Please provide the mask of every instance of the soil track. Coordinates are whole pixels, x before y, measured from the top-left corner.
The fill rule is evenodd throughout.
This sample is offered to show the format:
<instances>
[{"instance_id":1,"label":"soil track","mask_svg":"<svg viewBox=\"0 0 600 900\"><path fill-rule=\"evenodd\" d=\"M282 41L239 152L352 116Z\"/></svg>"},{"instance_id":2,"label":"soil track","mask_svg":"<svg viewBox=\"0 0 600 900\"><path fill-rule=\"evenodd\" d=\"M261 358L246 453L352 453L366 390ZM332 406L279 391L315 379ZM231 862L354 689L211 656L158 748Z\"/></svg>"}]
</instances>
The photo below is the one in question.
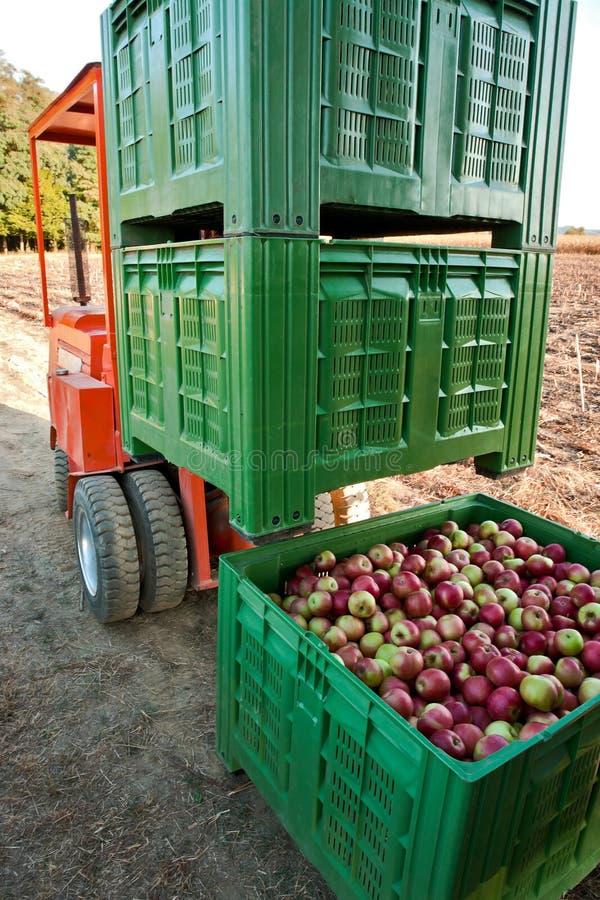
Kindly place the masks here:
<instances>
[{"instance_id":1,"label":"soil track","mask_svg":"<svg viewBox=\"0 0 600 900\"><path fill-rule=\"evenodd\" d=\"M332 900L332 893L294 845L243 773L227 774L214 751L216 593L189 594L180 608L155 616L141 614L113 628L98 625L89 613L78 613L79 590L70 524L55 512L45 390L46 335L39 321L36 257L0 257L0 436L3 458L0 481L0 896L5 900L28 898L232 898L304 898ZM374 513L481 489L600 537L600 256L557 256L537 463L530 471L496 483L478 477L467 463L405 478L386 479L370 486ZM50 282L67 300L64 257L50 256ZM599 870L569 895L579 899L600 897ZM582 412L575 340L578 334L586 410Z\"/></svg>"}]
</instances>

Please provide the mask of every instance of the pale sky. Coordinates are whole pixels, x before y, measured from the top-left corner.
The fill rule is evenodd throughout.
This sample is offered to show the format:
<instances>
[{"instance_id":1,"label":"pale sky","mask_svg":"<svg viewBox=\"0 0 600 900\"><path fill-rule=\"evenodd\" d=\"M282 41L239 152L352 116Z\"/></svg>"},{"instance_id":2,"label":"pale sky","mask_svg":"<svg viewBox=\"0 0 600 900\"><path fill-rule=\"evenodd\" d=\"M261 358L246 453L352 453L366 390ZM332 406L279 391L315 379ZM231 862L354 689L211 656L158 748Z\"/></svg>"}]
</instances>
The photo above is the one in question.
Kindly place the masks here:
<instances>
[{"instance_id":1,"label":"pale sky","mask_svg":"<svg viewBox=\"0 0 600 900\"><path fill-rule=\"evenodd\" d=\"M99 15L109 5L107 0L0 0L0 46L9 61L18 69L26 69L43 80L54 91L62 91L87 61L101 60ZM600 0L579 0L575 48L574 54L559 217L559 224L581 226L600 229L600 53Z\"/></svg>"}]
</instances>

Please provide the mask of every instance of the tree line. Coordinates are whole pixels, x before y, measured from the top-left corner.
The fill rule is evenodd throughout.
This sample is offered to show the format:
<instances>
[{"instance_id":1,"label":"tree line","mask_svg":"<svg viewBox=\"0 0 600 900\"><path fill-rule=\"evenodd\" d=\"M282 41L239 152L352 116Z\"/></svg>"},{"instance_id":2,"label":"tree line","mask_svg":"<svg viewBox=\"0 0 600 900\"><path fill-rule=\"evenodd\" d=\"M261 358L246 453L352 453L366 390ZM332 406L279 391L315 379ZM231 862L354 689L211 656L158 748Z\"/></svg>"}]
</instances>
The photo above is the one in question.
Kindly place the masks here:
<instances>
[{"instance_id":1,"label":"tree line","mask_svg":"<svg viewBox=\"0 0 600 900\"><path fill-rule=\"evenodd\" d=\"M8 62L4 52L0 49L0 251L34 249L37 245L29 147L27 128L56 95L42 84L40 79L28 72L18 70ZM95 149L85 147L39 142L37 146L45 246L49 250L62 248L65 243L65 222L69 214L69 194L76 195L79 217L88 221L88 241L92 246L100 242Z\"/></svg>"}]
</instances>

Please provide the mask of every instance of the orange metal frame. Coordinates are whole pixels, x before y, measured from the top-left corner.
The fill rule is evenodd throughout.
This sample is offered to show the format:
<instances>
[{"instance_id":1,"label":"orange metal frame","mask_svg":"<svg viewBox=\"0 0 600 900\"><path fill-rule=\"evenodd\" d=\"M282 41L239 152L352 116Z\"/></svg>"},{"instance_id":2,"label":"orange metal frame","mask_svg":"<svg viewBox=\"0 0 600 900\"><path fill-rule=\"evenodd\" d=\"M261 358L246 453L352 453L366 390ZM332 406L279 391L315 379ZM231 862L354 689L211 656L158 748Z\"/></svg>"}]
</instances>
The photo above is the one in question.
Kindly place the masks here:
<instances>
[{"instance_id":1,"label":"orange metal frame","mask_svg":"<svg viewBox=\"0 0 600 900\"><path fill-rule=\"evenodd\" d=\"M120 422L114 298L110 251L109 213L102 78L101 63L95 62L85 66L65 90L40 114L28 129L32 166L33 192L41 279L44 322L47 327L53 326L53 319L49 305L37 152L37 141L46 141L95 147L98 177L98 189L103 279L104 283L106 332L112 370L116 423ZM117 443L120 466L124 465L119 434Z\"/></svg>"},{"instance_id":2,"label":"orange metal frame","mask_svg":"<svg viewBox=\"0 0 600 900\"><path fill-rule=\"evenodd\" d=\"M86 458L86 439L90 439L91 448L88 454L93 471L123 471L127 456L123 452L119 427L120 420L114 294L110 253L109 208L101 63L91 63L84 67L67 88L41 113L28 129L32 166L33 190L45 325L53 328L57 340L63 335L63 344L69 338L76 343L76 321L82 314L69 314L64 308L54 317L50 311L49 304L37 151L37 141L47 141L96 147L101 245L105 301L104 310L108 359L103 352L102 375L104 382L96 381L85 374L60 376L59 386L52 388L52 373L49 379L49 387L56 403L65 407L59 412L62 417L71 415L82 432L74 437L80 459ZM191 579L193 587L200 590L215 587L218 582L212 577L204 480L184 469L179 469L181 502L191 557ZM108 429L107 422L111 414L105 394L111 386L114 409L116 466L110 467L110 447L99 454L97 449L103 445L98 430L105 433ZM89 419L81 398L85 391L94 394L94 404L105 402L104 426ZM230 529L230 550L253 546ZM87 472L84 465L80 470L69 475L69 511L76 480Z\"/></svg>"}]
</instances>

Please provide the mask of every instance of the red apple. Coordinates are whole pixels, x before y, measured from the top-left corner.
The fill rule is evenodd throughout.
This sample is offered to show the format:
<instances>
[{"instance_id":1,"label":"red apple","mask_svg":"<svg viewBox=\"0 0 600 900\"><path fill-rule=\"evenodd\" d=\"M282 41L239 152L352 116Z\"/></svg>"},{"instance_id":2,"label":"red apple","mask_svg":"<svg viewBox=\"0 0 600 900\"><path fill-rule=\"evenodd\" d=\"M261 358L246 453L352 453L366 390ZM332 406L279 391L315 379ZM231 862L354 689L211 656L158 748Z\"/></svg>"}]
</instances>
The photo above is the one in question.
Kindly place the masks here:
<instances>
[{"instance_id":1,"label":"red apple","mask_svg":"<svg viewBox=\"0 0 600 900\"><path fill-rule=\"evenodd\" d=\"M377 689L383 681L384 674L382 669L377 660L368 657L364 657L358 660L354 667L354 674L369 687L373 689Z\"/></svg>"},{"instance_id":2,"label":"red apple","mask_svg":"<svg viewBox=\"0 0 600 900\"><path fill-rule=\"evenodd\" d=\"M479 727L483 732L487 726L491 723L492 720L485 706L473 705L475 706L470 706L469 712L470 711L472 723Z\"/></svg>"},{"instance_id":3,"label":"red apple","mask_svg":"<svg viewBox=\"0 0 600 900\"><path fill-rule=\"evenodd\" d=\"M473 757L474 761L479 761L486 758L509 744L505 737L496 734L485 735L479 739L473 750Z\"/></svg>"},{"instance_id":4,"label":"red apple","mask_svg":"<svg viewBox=\"0 0 600 900\"><path fill-rule=\"evenodd\" d=\"M505 624L496 629L496 632L493 639L493 643L499 648L511 648L516 649L518 645L518 635L516 631L512 626Z\"/></svg>"},{"instance_id":5,"label":"red apple","mask_svg":"<svg viewBox=\"0 0 600 900\"><path fill-rule=\"evenodd\" d=\"M510 560L514 560L515 556L513 547L505 544L495 547L492 553L492 560L502 562L500 563L506 564Z\"/></svg>"},{"instance_id":6,"label":"red apple","mask_svg":"<svg viewBox=\"0 0 600 900\"><path fill-rule=\"evenodd\" d=\"M577 612L577 621L581 628L586 634L597 635L600 631L600 603L594 602L590 602L580 607Z\"/></svg>"},{"instance_id":7,"label":"red apple","mask_svg":"<svg viewBox=\"0 0 600 900\"><path fill-rule=\"evenodd\" d=\"M402 646L397 648L395 653L389 659L393 674L406 681L410 681L418 675L424 667L423 659L420 651L413 647L407 646Z\"/></svg>"},{"instance_id":8,"label":"red apple","mask_svg":"<svg viewBox=\"0 0 600 900\"><path fill-rule=\"evenodd\" d=\"M410 593L404 600L404 608L407 615L413 618L421 618L430 614L432 610L433 604L432 598L430 592L424 588L420 588Z\"/></svg>"},{"instance_id":9,"label":"red apple","mask_svg":"<svg viewBox=\"0 0 600 900\"><path fill-rule=\"evenodd\" d=\"M327 616L331 611L333 606L333 602L331 594L324 590L317 590L310 594L307 601L311 615L320 617Z\"/></svg>"},{"instance_id":10,"label":"red apple","mask_svg":"<svg viewBox=\"0 0 600 900\"><path fill-rule=\"evenodd\" d=\"M558 691L555 685L544 675L527 675L520 684L519 691L522 699L528 705L544 712L548 712L558 705Z\"/></svg>"},{"instance_id":11,"label":"red apple","mask_svg":"<svg viewBox=\"0 0 600 900\"><path fill-rule=\"evenodd\" d=\"M391 590L392 577L388 571L381 569L376 569L371 576L378 586L379 590L378 600L380 600L382 595Z\"/></svg>"},{"instance_id":12,"label":"red apple","mask_svg":"<svg viewBox=\"0 0 600 900\"><path fill-rule=\"evenodd\" d=\"M315 583L319 579L314 575L310 575L302 578L298 584L298 588L297 593L302 597L306 598L313 592Z\"/></svg>"},{"instance_id":13,"label":"red apple","mask_svg":"<svg viewBox=\"0 0 600 900\"><path fill-rule=\"evenodd\" d=\"M365 633L366 627L364 620L361 619L350 614L346 614L335 619L335 626L343 630L346 636L349 641L359 641Z\"/></svg>"},{"instance_id":14,"label":"red apple","mask_svg":"<svg viewBox=\"0 0 600 900\"><path fill-rule=\"evenodd\" d=\"M323 640L330 650L334 651L338 650L345 645L348 641L346 633L343 629L333 624L323 636Z\"/></svg>"},{"instance_id":15,"label":"red apple","mask_svg":"<svg viewBox=\"0 0 600 900\"><path fill-rule=\"evenodd\" d=\"M425 669L418 674L415 680L415 689L418 695L427 700L431 701L435 701L443 699L449 694L451 686L450 680L446 672L440 669L432 668L430 669Z\"/></svg>"},{"instance_id":16,"label":"red apple","mask_svg":"<svg viewBox=\"0 0 600 900\"><path fill-rule=\"evenodd\" d=\"M466 625L473 625L477 620L479 612L479 608L473 600L469 599L465 599L456 610L456 613Z\"/></svg>"},{"instance_id":17,"label":"red apple","mask_svg":"<svg viewBox=\"0 0 600 900\"><path fill-rule=\"evenodd\" d=\"M490 660L495 657L500 657L500 652L498 648L491 644L486 644L475 648L470 654L469 662L478 674L484 674Z\"/></svg>"},{"instance_id":18,"label":"red apple","mask_svg":"<svg viewBox=\"0 0 600 900\"><path fill-rule=\"evenodd\" d=\"M536 674L540 675L545 674L554 674L555 663L548 656L537 654L533 654L528 658L527 667L527 672L530 674Z\"/></svg>"},{"instance_id":19,"label":"red apple","mask_svg":"<svg viewBox=\"0 0 600 900\"><path fill-rule=\"evenodd\" d=\"M367 633L360 638L359 647L362 654L366 657L375 658L377 651L384 642L384 638L382 633L372 631Z\"/></svg>"},{"instance_id":20,"label":"red apple","mask_svg":"<svg viewBox=\"0 0 600 900\"><path fill-rule=\"evenodd\" d=\"M402 689L394 688L386 690L381 696L382 700L394 709L402 718L407 719L413 714L414 708L413 698Z\"/></svg>"},{"instance_id":21,"label":"red apple","mask_svg":"<svg viewBox=\"0 0 600 900\"><path fill-rule=\"evenodd\" d=\"M352 592L348 600L348 610L352 615L362 619L370 618L375 613L377 606L375 597L369 592L365 590L360 590Z\"/></svg>"},{"instance_id":22,"label":"red apple","mask_svg":"<svg viewBox=\"0 0 600 900\"><path fill-rule=\"evenodd\" d=\"M556 649L561 656L566 657L575 657L580 655L584 648L584 641L582 635L577 629L567 628L557 631L554 640Z\"/></svg>"},{"instance_id":23,"label":"red apple","mask_svg":"<svg viewBox=\"0 0 600 900\"><path fill-rule=\"evenodd\" d=\"M443 705L436 702L432 702L427 705L417 721L417 728L424 736L429 737L436 731L452 728L454 723L451 712Z\"/></svg>"},{"instance_id":24,"label":"red apple","mask_svg":"<svg viewBox=\"0 0 600 900\"><path fill-rule=\"evenodd\" d=\"M370 594L377 600L380 595L380 587L371 575L361 575L354 579L351 585L351 592L354 593L366 591Z\"/></svg>"},{"instance_id":25,"label":"red apple","mask_svg":"<svg viewBox=\"0 0 600 900\"><path fill-rule=\"evenodd\" d=\"M424 570L423 577L427 583L433 585L449 579L452 574L452 570L449 563L445 559L434 557L427 562Z\"/></svg>"},{"instance_id":26,"label":"red apple","mask_svg":"<svg viewBox=\"0 0 600 900\"><path fill-rule=\"evenodd\" d=\"M375 568L387 569L394 562L393 551L390 547L382 543L377 543L368 550L367 555L373 566Z\"/></svg>"},{"instance_id":27,"label":"red apple","mask_svg":"<svg viewBox=\"0 0 600 900\"><path fill-rule=\"evenodd\" d=\"M424 571L426 563L425 559L419 554L408 554L401 564L401 571L411 572L417 575L421 575Z\"/></svg>"},{"instance_id":28,"label":"red apple","mask_svg":"<svg viewBox=\"0 0 600 900\"><path fill-rule=\"evenodd\" d=\"M550 620L552 629L556 632L567 629L577 629L577 624L575 619L560 615L553 615Z\"/></svg>"},{"instance_id":29,"label":"red apple","mask_svg":"<svg viewBox=\"0 0 600 900\"><path fill-rule=\"evenodd\" d=\"M521 597L521 606L525 608L529 606L537 606L549 612L551 602L550 598L545 590L529 587L523 593Z\"/></svg>"},{"instance_id":30,"label":"red apple","mask_svg":"<svg viewBox=\"0 0 600 900\"><path fill-rule=\"evenodd\" d=\"M330 572L336 565L336 558L332 551L328 550L324 550L315 556L314 561L314 570L321 572Z\"/></svg>"},{"instance_id":31,"label":"red apple","mask_svg":"<svg viewBox=\"0 0 600 900\"><path fill-rule=\"evenodd\" d=\"M449 650L438 644L422 650L422 654L424 663L424 668L427 669L431 668L440 669L447 673L451 672L454 666L454 662Z\"/></svg>"},{"instance_id":32,"label":"red apple","mask_svg":"<svg viewBox=\"0 0 600 900\"><path fill-rule=\"evenodd\" d=\"M456 614L449 613L440 617L437 623L436 628L439 634L444 641L459 641L465 633L466 626L462 619Z\"/></svg>"},{"instance_id":33,"label":"red apple","mask_svg":"<svg viewBox=\"0 0 600 900\"><path fill-rule=\"evenodd\" d=\"M467 705L464 701L451 696L444 701L444 705L452 714L454 725L461 723L465 723L470 722L470 713Z\"/></svg>"},{"instance_id":34,"label":"red apple","mask_svg":"<svg viewBox=\"0 0 600 900\"><path fill-rule=\"evenodd\" d=\"M451 551L446 557L447 562L456 566L459 571L470 562L470 557L467 550L458 548Z\"/></svg>"},{"instance_id":35,"label":"red apple","mask_svg":"<svg viewBox=\"0 0 600 900\"><path fill-rule=\"evenodd\" d=\"M383 611L387 611L393 609L402 609L402 603L394 594L390 592L386 592L381 596L379 600L379 604Z\"/></svg>"},{"instance_id":36,"label":"red apple","mask_svg":"<svg viewBox=\"0 0 600 900\"><path fill-rule=\"evenodd\" d=\"M415 573L408 571L402 571L392 578L392 591L399 599L403 600L411 593L421 588L421 582L419 578Z\"/></svg>"},{"instance_id":37,"label":"red apple","mask_svg":"<svg viewBox=\"0 0 600 900\"><path fill-rule=\"evenodd\" d=\"M318 592L322 591L331 594L340 588L336 579L330 576L322 576L317 579L314 586L314 590Z\"/></svg>"},{"instance_id":38,"label":"red apple","mask_svg":"<svg viewBox=\"0 0 600 900\"><path fill-rule=\"evenodd\" d=\"M397 622L392 626L390 635L392 643L398 646L406 646L417 647L420 641L421 633L418 626L412 621L407 619Z\"/></svg>"},{"instance_id":39,"label":"red apple","mask_svg":"<svg viewBox=\"0 0 600 900\"><path fill-rule=\"evenodd\" d=\"M519 650L527 656L542 654L546 650L547 644L547 639L545 634L540 631L529 631L521 633L519 640Z\"/></svg>"},{"instance_id":40,"label":"red apple","mask_svg":"<svg viewBox=\"0 0 600 900\"><path fill-rule=\"evenodd\" d=\"M315 634L319 638L323 639L324 635L331 626L331 621L325 617L312 617L308 623L308 630Z\"/></svg>"},{"instance_id":41,"label":"red apple","mask_svg":"<svg viewBox=\"0 0 600 900\"><path fill-rule=\"evenodd\" d=\"M515 538L519 538L523 533L523 528L520 522L513 518L507 518L499 524L499 529L511 533Z\"/></svg>"},{"instance_id":42,"label":"red apple","mask_svg":"<svg viewBox=\"0 0 600 900\"><path fill-rule=\"evenodd\" d=\"M511 660L505 657L499 656L489 660L485 672L485 677L497 687L506 686L517 688L522 678L522 673L518 666Z\"/></svg>"},{"instance_id":43,"label":"red apple","mask_svg":"<svg viewBox=\"0 0 600 900\"><path fill-rule=\"evenodd\" d=\"M353 671L357 663L363 656L359 648L352 644L346 644L335 651L335 655L339 656L343 661L346 667L351 671Z\"/></svg>"},{"instance_id":44,"label":"red apple","mask_svg":"<svg viewBox=\"0 0 600 900\"><path fill-rule=\"evenodd\" d=\"M584 679L579 688L577 695L578 700L582 704L600 695L600 678L594 677L589 677Z\"/></svg>"},{"instance_id":45,"label":"red apple","mask_svg":"<svg viewBox=\"0 0 600 900\"><path fill-rule=\"evenodd\" d=\"M552 616L560 616L572 618L576 611L576 606L570 596L564 595L553 597L550 604L550 612Z\"/></svg>"},{"instance_id":46,"label":"red apple","mask_svg":"<svg viewBox=\"0 0 600 900\"><path fill-rule=\"evenodd\" d=\"M527 536L523 536L516 539L514 546L515 555L526 561L534 554L538 553L539 549L539 546L535 540Z\"/></svg>"},{"instance_id":47,"label":"red apple","mask_svg":"<svg viewBox=\"0 0 600 900\"><path fill-rule=\"evenodd\" d=\"M354 554L345 563L345 575L352 580L356 579L361 575L371 575L374 567L367 556L363 554Z\"/></svg>"},{"instance_id":48,"label":"red apple","mask_svg":"<svg viewBox=\"0 0 600 900\"><path fill-rule=\"evenodd\" d=\"M448 581L441 581L436 586L434 590L434 597L436 602L446 610L454 610L458 608L464 599L463 591L459 583Z\"/></svg>"},{"instance_id":49,"label":"red apple","mask_svg":"<svg viewBox=\"0 0 600 900\"><path fill-rule=\"evenodd\" d=\"M468 663L463 662L461 663L456 663L451 676L453 687L458 691L462 691L465 681L469 678L475 676L475 671Z\"/></svg>"},{"instance_id":50,"label":"red apple","mask_svg":"<svg viewBox=\"0 0 600 900\"><path fill-rule=\"evenodd\" d=\"M523 609L521 621L525 631L533 631L542 632L550 629L550 619L546 610L539 606L533 605Z\"/></svg>"},{"instance_id":51,"label":"red apple","mask_svg":"<svg viewBox=\"0 0 600 900\"><path fill-rule=\"evenodd\" d=\"M590 673L595 673L600 672L600 641L596 640L591 640L585 644L581 652L581 660L586 669Z\"/></svg>"},{"instance_id":52,"label":"red apple","mask_svg":"<svg viewBox=\"0 0 600 900\"><path fill-rule=\"evenodd\" d=\"M506 568L494 581L493 586L496 591L501 588L507 588L519 595L521 594L521 583L519 575L514 571Z\"/></svg>"},{"instance_id":53,"label":"red apple","mask_svg":"<svg viewBox=\"0 0 600 900\"><path fill-rule=\"evenodd\" d=\"M518 739L522 741L528 740L534 737L548 727L546 724L538 722L527 722L520 731L519 734Z\"/></svg>"},{"instance_id":54,"label":"red apple","mask_svg":"<svg viewBox=\"0 0 600 900\"><path fill-rule=\"evenodd\" d=\"M483 675L475 675L466 679L462 685L462 692L465 702L469 705L484 706L489 696L494 689L494 685Z\"/></svg>"},{"instance_id":55,"label":"red apple","mask_svg":"<svg viewBox=\"0 0 600 900\"><path fill-rule=\"evenodd\" d=\"M348 613L348 601L350 594L350 590L337 590L332 595L332 615L339 616L344 615Z\"/></svg>"},{"instance_id":56,"label":"red apple","mask_svg":"<svg viewBox=\"0 0 600 900\"><path fill-rule=\"evenodd\" d=\"M466 753L468 757L472 756L474 747L480 738L483 737L483 731L472 723L457 723L454 727L454 731L461 739L465 745Z\"/></svg>"},{"instance_id":57,"label":"red apple","mask_svg":"<svg viewBox=\"0 0 600 900\"><path fill-rule=\"evenodd\" d=\"M450 729L443 729L433 733L430 739L433 744L441 750L453 758L459 760L465 759L467 755L466 747L463 741L457 733Z\"/></svg>"},{"instance_id":58,"label":"red apple","mask_svg":"<svg viewBox=\"0 0 600 900\"><path fill-rule=\"evenodd\" d=\"M491 641L488 635L479 630L470 630L462 637L462 644L466 652L470 654L478 647L485 644L491 644Z\"/></svg>"},{"instance_id":59,"label":"red apple","mask_svg":"<svg viewBox=\"0 0 600 900\"><path fill-rule=\"evenodd\" d=\"M572 563L568 565L567 574L567 578L576 584L583 582L589 582L591 573L587 567L578 563Z\"/></svg>"},{"instance_id":60,"label":"red apple","mask_svg":"<svg viewBox=\"0 0 600 900\"><path fill-rule=\"evenodd\" d=\"M505 612L502 606L497 602L491 602L483 605L480 610L479 617L480 621L486 623L492 627L497 631L503 624L505 617ZM495 642L495 634L493 639Z\"/></svg>"},{"instance_id":61,"label":"red apple","mask_svg":"<svg viewBox=\"0 0 600 900\"><path fill-rule=\"evenodd\" d=\"M313 616L307 598L299 597L292 601L289 607L289 613L301 615L307 621Z\"/></svg>"},{"instance_id":62,"label":"red apple","mask_svg":"<svg viewBox=\"0 0 600 900\"><path fill-rule=\"evenodd\" d=\"M501 648L501 655L511 660L522 671L526 670L528 656L515 648Z\"/></svg>"},{"instance_id":63,"label":"red apple","mask_svg":"<svg viewBox=\"0 0 600 900\"><path fill-rule=\"evenodd\" d=\"M554 562L550 558L538 553L535 553L527 558L526 563L528 572L537 578L546 575L551 575L554 570Z\"/></svg>"},{"instance_id":64,"label":"red apple","mask_svg":"<svg viewBox=\"0 0 600 900\"><path fill-rule=\"evenodd\" d=\"M486 708L493 720L500 720L512 723L516 722L520 716L523 704L521 697L518 691L511 687L507 686L503 686L497 688L491 692L486 701Z\"/></svg>"},{"instance_id":65,"label":"red apple","mask_svg":"<svg viewBox=\"0 0 600 900\"><path fill-rule=\"evenodd\" d=\"M564 686L569 689L579 687L586 676L586 672L582 663L575 657L565 656L556 661L554 673Z\"/></svg>"},{"instance_id":66,"label":"red apple","mask_svg":"<svg viewBox=\"0 0 600 900\"><path fill-rule=\"evenodd\" d=\"M566 558L566 552L564 547L557 543L551 543L543 548L543 555L552 559L555 564L564 562Z\"/></svg>"}]
</instances>

